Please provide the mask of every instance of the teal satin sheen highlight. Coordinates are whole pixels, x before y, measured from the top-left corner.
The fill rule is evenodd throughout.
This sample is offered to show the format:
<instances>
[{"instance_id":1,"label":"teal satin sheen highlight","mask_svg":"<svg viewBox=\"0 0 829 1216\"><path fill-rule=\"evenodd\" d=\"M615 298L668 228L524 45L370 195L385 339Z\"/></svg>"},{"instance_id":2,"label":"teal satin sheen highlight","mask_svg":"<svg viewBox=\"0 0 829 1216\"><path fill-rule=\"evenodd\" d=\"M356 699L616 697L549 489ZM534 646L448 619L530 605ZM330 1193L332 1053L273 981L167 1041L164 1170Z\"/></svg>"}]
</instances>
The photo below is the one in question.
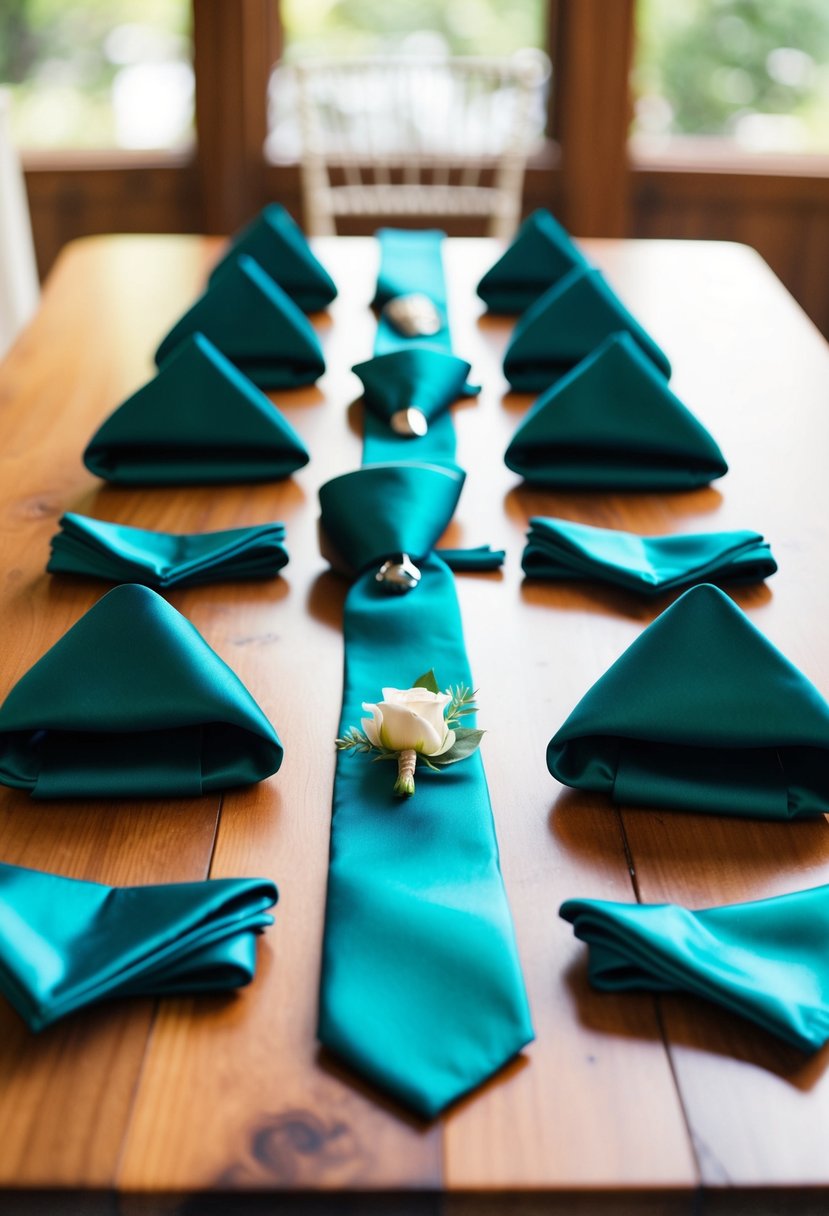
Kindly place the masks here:
<instances>
[{"instance_id":1,"label":"teal satin sheen highlight","mask_svg":"<svg viewBox=\"0 0 829 1216\"><path fill-rule=\"evenodd\" d=\"M258 781L279 770L284 752L275 731L240 680L215 653L191 624L154 591L140 585L121 585L108 593L16 683L0 709L0 783L31 791L36 798L190 796Z\"/></svg>"},{"instance_id":2,"label":"teal satin sheen highlight","mask_svg":"<svg viewBox=\"0 0 829 1216\"><path fill-rule=\"evenodd\" d=\"M573 925L576 935L590 946L589 977L594 987L610 991L640 990L689 992L715 1002L751 1020L804 1051L818 1050L829 1038L829 885L754 902L690 911L674 905L632 905L574 898L563 903L559 914Z\"/></svg>"},{"instance_id":3,"label":"teal satin sheen highlight","mask_svg":"<svg viewBox=\"0 0 829 1216\"><path fill-rule=\"evenodd\" d=\"M301 310L252 257L242 254L230 260L212 279L206 291L179 320L160 344L154 358L159 367L183 340L195 332L202 332L255 384L266 389L288 388L313 383L325 370L323 354L314 330Z\"/></svg>"},{"instance_id":4,"label":"teal satin sheen highlight","mask_svg":"<svg viewBox=\"0 0 829 1216\"><path fill-rule=\"evenodd\" d=\"M588 265L587 260L566 231L548 211L539 209L525 220L516 236L505 252L482 278L477 287L477 293L491 312L505 314L522 313L550 288L574 268Z\"/></svg>"},{"instance_id":5,"label":"teal satin sheen highlight","mask_svg":"<svg viewBox=\"0 0 829 1216\"><path fill-rule=\"evenodd\" d=\"M216 265L211 273L211 282L230 263L241 254L251 256L305 313L325 309L337 295L336 286L328 273L313 253L302 231L281 204L271 203L264 208L257 217L231 238L229 249Z\"/></svg>"},{"instance_id":6,"label":"teal satin sheen highlight","mask_svg":"<svg viewBox=\"0 0 829 1216\"><path fill-rule=\"evenodd\" d=\"M0 991L35 1031L80 1008L103 999L131 995L161 995L229 990L251 982L256 967L256 935L274 920L267 910L277 901L276 886L267 879L229 879L142 887L114 888L0 863Z\"/></svg>"},{"instance_id":7,"label":"teal satin sheen highlight","mask_svg":"<svg viewBox=\"0 0 829 1216\"><path fill-rule=\"evenodd\" d=\"M669 388L665 380L628 333L613 334L541 396L521 422L505 454L505 463L531 483L565 488L658 491L685 490L709 483L727 472L728 465L712 436Z\"/></svg>"},{"instance_id":8,"label":"teal satin sheen highlight","mask_svg":"<svg viewBox=\"0 0 829 1216\"><path fill-rule=\"evenodd\" d=\"M112 581L141 583L156 588L200 585L223 581L274 577L289 561L284 545L285 527L279 522L202 534L179 534L159 533L93 519L69 512L59 520L60 530L51 540L51 554L47 567L48 572L95 577Z\"/></svg>"},{"instance_id":9,"label":"teal satin sheen highlight","mask_svg":"<svg viewBox=\"0 0 829 1216\"><path fill-rule=\"evenodd\" d=\"M541 296L520 318L512 334L504 359L504 375L516 391L542 392L614 333L627 332L666 379L671 375L671 366L665 354L614 293L598 269L577 265L573 270Z\"/></svg>"},{"instance_id":10,"label":"teal satin sheen highlight","mask_svg":"<svg viewBox=\"0 0 829 1216\"><path fill-rule=\"evenodd\" d=\"M708 584L691 588L646 629L585 695L549 743L546 761L551 774L566 785L609 793L617 803L772 819L814 818L829 812L829 706L815 687L753 625L725 593Z\"/></svg>"},{"instance_id":11,"label":"teal satin sheen highlight","mask_svg":"<svg viewBox=\"0 0 829 1216\"><path fill-rule=\"evenodd\" d=\"M498 860L498 849L480 754L438 774L418 766L416 795L405 802L392 796L393 766L339 753L335 788L318 1037L366 1076L429 1118L504 1064L534 1037ZM422 561L423 581L413 594L392 598L377 585L370 570L349 589L345 609L346 666L341 731L363 718L362 701L380 699L383 684L404 687L433 666L441 683L471 681L452 575L435 555Z\"/></svg>"},{"instance_id":12,"label":"teal satin sheen highlight","mask_svg":"<svg viewBox=\"0 0 829 1216\"><path fill-rule=\"evenodd\" d=\"M86 468L110 482L131 485L180 485L267 481L282 479L309 462L306 446L279 411L202 333L184 339L152 379L130 397L104 421L83 452Z\"/></svg>"},{"instance_id":13,"label":"teal satin sheen highlight","mask_svg":"<svg viewBox=\"0 0 829 1216\"><path fill-rule=\"evenodd\" d=\"M646 596L655 595L696 582L719 581L748 582L762 580L774 574L777 568L768 545L759 534L745 531L647 537L552 518L532 517L522 561L523 570L528 577L555 580L586 579L618 586Z\"/></svg>"}]
</instances>

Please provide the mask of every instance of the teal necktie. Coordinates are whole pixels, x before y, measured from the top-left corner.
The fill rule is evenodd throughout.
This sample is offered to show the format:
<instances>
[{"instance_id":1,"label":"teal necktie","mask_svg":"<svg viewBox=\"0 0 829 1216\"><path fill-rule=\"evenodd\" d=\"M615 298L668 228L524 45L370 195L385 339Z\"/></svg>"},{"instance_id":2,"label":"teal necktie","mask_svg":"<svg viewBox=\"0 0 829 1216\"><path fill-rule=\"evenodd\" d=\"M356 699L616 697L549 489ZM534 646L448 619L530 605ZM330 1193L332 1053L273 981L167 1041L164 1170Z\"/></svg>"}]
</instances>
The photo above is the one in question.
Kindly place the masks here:
<instances>
[{"instance_id":1,"label":"teal necktie","mask_svg":"<svg viewBox=\"0 0 829 1216\"><path fill-rule=\"evenodd\" d=\"M165 995L228 990L250 982L255 971L256 935L274 920L267 910L277 901L275 884L265 879L229 879L128 888L115 888L0 863L0 991L35 1031L78 1009L108 997L132 995Z\"/></svg>"},{"instance_id":2,"label":"teal necktie","mask_svg":"<svg viewBox=\"0 0 829 1216\"><path fill-rule=\"evenodd\" d=\"M319 1038L353 1067L427 1119L490 1076L532 1039L533 1033L498 856L493 820L482 762L478 753L440 773L418 771L417 794L404 802L393 797L390 766L340 752L336 771L320 1000ZM465 476L454 464L454 431L433 427L419 441L422 464L405 459L368 465L321 487L322 530L340 566L355 575L344 609L345 667L341 734L361 718L363 701L378 698L384 685L410 686L421 673L433 667L443 684L472 683L452 573L433 549L454 510ZM418 248L416 287L433 291L440 272L439 243L421 234L383 234L379 295L405 280L400 247ZM407 594L393 594L377 571L405 555L417 563L420 580ZM374 430L366 433L364 459L376 452ZM393 436L391 451L407 452L411 440ZM483 549L473 559L492 557Z\"/></svg>"},{"instance_id":3,"label":"teal necktie","mask_svg":"<svg viewBox=\"0 0 829 1216\"><path fill-rule=\"evenodd\" d=\"M589 975L594 987L608 991L647 990L658 992L689 992L715 1002L755 1022L804 1051L815 1051L829 1039L829 885L759 901L694 911L673 905L634 905L574 898L563 903L559 914L573 925L576 935L590 946Z\"/></svg>"}]
</instances>

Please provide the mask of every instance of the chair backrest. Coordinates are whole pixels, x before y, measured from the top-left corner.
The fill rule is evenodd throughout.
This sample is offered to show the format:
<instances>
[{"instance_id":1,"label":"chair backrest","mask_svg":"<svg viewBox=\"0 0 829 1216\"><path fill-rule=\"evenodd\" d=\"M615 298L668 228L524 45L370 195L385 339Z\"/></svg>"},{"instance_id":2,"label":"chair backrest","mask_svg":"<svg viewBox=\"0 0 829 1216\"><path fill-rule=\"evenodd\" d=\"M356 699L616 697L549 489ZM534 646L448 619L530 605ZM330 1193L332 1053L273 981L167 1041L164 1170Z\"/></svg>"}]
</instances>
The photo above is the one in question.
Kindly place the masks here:
<instances>
[{"instance_id":1,"label":"chair backrest","mask_svg":"<svg viewBox=\"0 0 829 1216\"><path fill-rule=\"evenodd\" d=\"M19 331L35 311L39 297L39 288L26 193L21 167L9 131L9 97L7 92L0 89L0 358L4 354Z\"/></svg>"},{"instance_id":2,"label":"chair backrest","mask_svg":"<svg viewBox=\"0 0 829 1216\"><path fill-rule=\"evenodd\" d=\"M540 52L529 52L508 59L393 56L353 59L304 60L295 64L303 145L302 172L306 228L311 235L333 234L336 215L365 216L393 219L398 216L472 216L487 223L489 236L511 237L520 217L524 167L533 135L539 133L539 102L550 64Z\"/></svg>"}]
</instances>

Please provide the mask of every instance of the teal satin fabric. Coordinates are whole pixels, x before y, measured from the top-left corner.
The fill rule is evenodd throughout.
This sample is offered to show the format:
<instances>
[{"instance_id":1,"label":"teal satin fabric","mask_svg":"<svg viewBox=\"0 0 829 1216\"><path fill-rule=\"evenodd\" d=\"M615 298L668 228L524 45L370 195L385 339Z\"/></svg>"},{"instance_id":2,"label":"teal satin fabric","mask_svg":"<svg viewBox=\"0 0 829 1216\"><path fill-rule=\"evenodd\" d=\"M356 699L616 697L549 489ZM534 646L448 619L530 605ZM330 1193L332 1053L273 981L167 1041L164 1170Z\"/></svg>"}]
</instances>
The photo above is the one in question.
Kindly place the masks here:
<instances>
[{"instance_id":1,"label":"teal satin fabric","mask_svg":"<svg viewBox=\"0 0 829 1216\"><path fill-rule=\"evenodd\" d=\"M519 426L505 454L505 464L533 484L586 489L657 491L679 491L703 485L725 474L729 468L715 440L669 388L666 381L629 334L621 333L610 336L591 354L539 397Z\"/></svg>"},{"instance_id":2,"label":"teal satin fabric","mask_svg":"<svg viewBox=\"0 0 829 1216\"><path fill-rule=\"evenodd\" d=\"M614 333L627 332L666 379L671 373L670 363L666 355L617 297L598 269L578 265L531 305L515 325L504 359L504 375L516 391L542 392Z\"/></svg>"},{"instance_id":3,"label":"teal satin fabric","mask_svg":"<svg viewBox=\"0 0 829 1216\"><path fill-rule=\"evenodd\" d=\"M110 482L128 485L167 485L214 484L279 480L309 462L306 446L277 408L201 333L184 339L151 380L123 403L99 428L84 451L84 464L92 472Z\"/></svg>"},{"instance_id":4,"label":"teal satin fabric","mask_svg":"<svg viewBox=\"0 0 829 1216\"><path fill-rule=\"evenodd\" d=\"M278 770L284 753L277 734L243 684L187 620L153 590L130 583L114 588L80 619L12 688L0 709L0 783L30 791L35 798L192 796L259 781Z\"/></svg>"},{"instance_id":5,"label":"teal satin fabric","mask_svg":"<svg viewBox=\"0 0 829 1216\"><path fill-rule=\"evenodd\" d=\"M482 278L477 287L477 293L490 312L506 314L522 313L550 288L574 268L588 266L587 260L565 230L548 211L538 209L525 220L514 239L504 253Z\"/></svg>"},{"instance_id":6,"label":"teal satin fabric","mask_svg":"<svg viewBox=\"0 0 829 1216\"><path fill-rule=\"evenodd\" d=\"M648 537L552 518L532 517L521 566L528 577L555 581L585 579L619 586L643 595L655 595L697 582L754 582L770 577L777 569L770 547L758 533L739 531Z\"/></svg>"},{"instance_id":7,"label":"teal satin fabric","mask_svg":"<svg viewBox=\"0 0 829 1216\"><path fill-rule=\"evenodd\" d=\"M548 744L547 762L550 773L565 785L608 793L616 803L779 820L815 818L829 812L829 706L810 681L761 634L728 596L714 586L702 585L691 588L646 629L585 695Z\"/></svg>"},{"instance_id":8,"label":"teal satin fabric","mask_svg":"<svg viewBox=\"0 0 829 1216\"><path fill-rule=\"evenodd\" d=\"M589 945L589 979L596 988L609 991L644 990L659 992L687 992L701 996L747 1018L806 1052L818 1050L829 1038L829 885L754 902L692 911L673 905L632 905L594 900L570 899L561 906L560 915L574 926L575 935Z\"/></svg>"},{"instance_id":9,"label":"teal satin fabric","mask_svg":"<svg viewBox=\"0 0 829 1216\"><path fill-rule=\"evenodd\" d=\"M340 569L352 575L373 564L375 569L385 559L403 552L416 559L431 551L451 518L460 495L465 475L460 469L398 462L393 464L367 466L329 481L320 488L321 532L327 542L325 556Z\"/></svg>"},{"instance_id":10,"label":"teal satin fabric","mask_svg":"<svg viewBox=\"0 0 829 1216\"><path fill-rule=\"evenodd\" d=\"M251 256L297 305L305 313L325 309L337 295L336 284L312 251L302 231L281 204L271 203L262 210L257 217L232 237L228 249L215 266L210 277L211 281L230 263L241 254Z\"/></svg>"},{"instance_id":11,"label":"teal satin fabric","mask_svg":"<svg viewBox=\"0 0 829 1216\"><path fill-rule=\"evenodd\" d=\"M325 370L324 357L314 330L301 310L251 257L241 253L225 265L211 281L206 291L178 321L163 340L156 353L156 363L160 366L184 339L195 332L202 332L255 384L266 389L290 388L315 382Z\"/></svg>"},{"instance_id":12,"label":"teal satin fabric","mask_svg":"<svg viewBox=\"0 0 829 1216\"><path fill-rule=\"evenodd\" d=\"M453 465L455 456L455 430L447 409L460 397L477 395L480 389L467 383L470 365L452 354L442 256L443 232L430 230L416 231L385 229L379 231L380 263L374 304L379 307L399 296L417 293L428 297L446 323L436 335L407 337L399 332L380 311L373 358L352 368L364 384L364 464L402 460ZM392 413L405 408L418 408L429 423L427 435L420 437L398 435L389 425Z\"/></svg>"},{"instance_id":13,"label":"teal satin fabric","mask_svg":"<svg viewBox=\"0 0 829 1216\"><path fill-rule=\"evenodd\" d=\"M431 1117L504 1064L534 1037L498 857L498 849L480 754L437 774L418 767L415 797L403 802L392 795L393 766L339 753L335 785L319 1025L319 1039L367 1077L424 1116ZM377 584L370 569L348 591L344 619L346 664L341 731L361 720L363 700L380 700L382 685L405 686L433 666L441 683L472 682L465 653L453 576L435 555L421 561L422 582L411 595L389 596Z\"/></svg>"},{"instance_id":14,"label":"teal satin fabric","mask_svg":"<svg viewBox=\"0 0 829 1216\"><path fill-rule=\"evenodd\" d=\"M166 995L230 990L250 982L256 969L256 936L275 919L267 911L277 900L277 888L267 879L230 879L129 888L115 888L0 863L0 991L35 1032L76 1010L100 1000L131 995Z\"/></svg>"},{"instance_id":15,"label":"teal satin fabric","mask_svg":"<svg viewBox=\"0 0 829 1216\"><path fill-rule=\"evenodd\" d=\"M119 582L141 583L156 588L202 585L221 581L272 578L288 563L288 554L284 546L285 528L281 523L271 523L202 534L175 534L155 532L89 518L69 511L59 521L60 531L51 539L51 554L47 567L48 572L87 576Z\"/></svg>"}]
</instances>

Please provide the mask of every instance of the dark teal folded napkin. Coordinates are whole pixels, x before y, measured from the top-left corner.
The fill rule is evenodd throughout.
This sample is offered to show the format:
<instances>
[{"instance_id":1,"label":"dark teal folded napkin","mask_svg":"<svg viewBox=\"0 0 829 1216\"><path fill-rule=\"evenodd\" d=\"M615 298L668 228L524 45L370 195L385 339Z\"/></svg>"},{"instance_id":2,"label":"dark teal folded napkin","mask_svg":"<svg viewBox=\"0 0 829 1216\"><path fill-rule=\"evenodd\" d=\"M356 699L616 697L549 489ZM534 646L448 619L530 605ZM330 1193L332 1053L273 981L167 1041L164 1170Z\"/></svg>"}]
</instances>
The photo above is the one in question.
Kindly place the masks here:
<instances>
[{"instance_id":1,"label":"dark teal folded napkin","mask_svg":"<svg viewBox=\"0 0 829 1216\"><path fill-rule=\"evenodd\" d=\"M271 578L288 563L288 555L284 546L285 528L282 523L271 523L202 534L177 534L161 533L98 520L67 512L59 521L60 531L51 539L51 554L47 567L48 572L90 576L120 582L142 583L157 588L198 585L222 581Z\"/></svg>"},{"instance_id":2,"label":"dark teal folded napkin","mask_svg":"<svg viewBox=\"0 0 829 1216\"><path fill-rule=\"evenodd\" d=\"M511 244L478 284L477 293L492 313L522 313L550 288L574 268L587 266L587 259L565 230L548 211L538 209L525 220Z\"/></svg>"},{"instance_id":3,"label":"dark teal folded napkin","mask_svg":"<svg viewBox=\"0 0 829 1216\"><path fill-rule=\"evenodd\" d=\"M671 375L670 363L664 353L617 297L598 269L577 266L539 298L517 322L504 358L504 375L516 391L540 392L546 389L614 333L627 332L658 370L667 378Z\"/></svg>"},{"instance_id":4,"label":"dark teal folded napkin","mask_svg":"<svg viewBox=\"0 0 829 1216\"><path fill-rule=\"evenodd\" d=\"M111 482L133 485L177 485L266 481L282 479L309 462L306 446L274 404L201 333L184 339L151 380L128 399L101 425L84 452L84 464L94 473Z\"/></svg>"},{"instance_id":5,"label":"dark teal folded napkin","mask_svg":"<svg viewBox=\"0 0 829 1216\"><path fill-rule=\"evenodd\" d=\"M218 262L211 273L211 281L235 258L242 254L251 256L262 268L304 312L313 312L326 308L337 295L336 285L312 251L304 234L284 207L272 202L262 210L257 217L232 237L227 251Z\"/></svg>"},{"instance_id":6,"label":"dark teal folded napkin","mask_svg":"<svg viewBox=\"0 0 829 1216\"><path fill-rule=\"evenodd\" d=\"M565 785L608 793L616 803L781 820L814 818L829 813L829 706L811 682L760 633L731 599L716 587L705 584L691 588L648 627L584 696L547 746L549 772Z\"/></svg>"},{"instance_id":7,"label":"dark teal folded napkin","mask_svg":"<svg viewBox=\"0 0 829 1216\"><path fill-rule=\"evenodd\" d=\"M189 796L256 782L279 770L284 752L275 731L242 682L208 645L195 628L158 594L144 586L129 584L115 587L85 614L12 688L0 710L0 784L30 790L35 798Z\"/></svg>"},{"instance_id":8,"label":"dark teal folded napkin","mask_svg":"<svg viewBox=\"0 0 829 1216\"><path fill-rule=\"evenodd\" d=\"M327 482L320 489L321 529L325 542L323 554L340 568L356 573L403 552L415 560L431 552L452 517L466 476L459 468L403 462L391 463L368 465Z\"/></svg>"},{"instance_id":9,"label":"dark teal folded napkin","mask_svg":"<svg viewBox=\"0 0 829 1216\"><path fill-rule=\"evenodd\" d=\"M173 327L158 348L155 358L159 367L185 338L196 332L204 333L251 381L265 389L291 388L312 383L325 371L324 357L316 334L302 311L252 257L241 254L231 260L211 280L206 291Z\"/></svg>"},{"instance_id":10,"label":"dark teal folded napkin","mask_svg":"<svg viewBox=\"0 0 829 1216\"><path fill-rule=\"evenodd\" d=\"M411 408L419 410L428 423L433 423L450 405L461 397L477 395L481 388L466 383L472 365L452 354L418 345L409 345L355 365L352 369L364 385L364 403L374 416L387 423L396 412Z\"/></svg>"},{"instance_id":11,"label":"dark teal folded napkin","mask_svg":"<svg viewBox=\"0 0 829 1216\"><path fill-rule=\"evenodd\" d=\"M647 537L552 518L532 517L522 561L523 570L528 577L556 580L589 579L620 586L643 595L654 595L696 582L719 581L751 582L766 579L778 569L768 545L758 533L738 531Z\"/></svg>"},{"instance_id":12,"label":"dark teal folded napkin","mask_svg":"<svg viewBox=\"0 0 829 1216\"><path fill-rule=\"evenodd\" d=\"M275 919L267 911L277 900L277 889L269 879L229 879L139 887L117 888L0 863L0 991L35 1032L76 1010L103 999L131 995L166 995L229 990L250 983L256 969L256 936Z\"/></svg>"},{"instance_id":13,"label":"dark teal folded napkin","mask_svg":"<svg viewBox=\"0 0 829 1216\"><path fill-rule=\"evenodd\" d=\"M690 489L704 484L727 473L728 465L712 436L672 392L663 377L628 334L621 332L610 337L537 400L518 428L506 452L505 463L531 483L574 488L658 491Z\"/></svg>"},{"instance_id":14,"label":"dark teal folded napkin","mask_svg":"<svg viewBox=\"0 0 829 1216\"><path fill-rule=\"evenodd\" d=\"M589 978L594 987L608 991L647 990L657 992L685 992L699 995L753 1021L805 1052L819 1049L829 1037L829 885L753 902L693 911L674 905L634 905L586 899L566 900L559 914L574 926L576 936L589 945Z\"/></svg>"}]
</instances>

